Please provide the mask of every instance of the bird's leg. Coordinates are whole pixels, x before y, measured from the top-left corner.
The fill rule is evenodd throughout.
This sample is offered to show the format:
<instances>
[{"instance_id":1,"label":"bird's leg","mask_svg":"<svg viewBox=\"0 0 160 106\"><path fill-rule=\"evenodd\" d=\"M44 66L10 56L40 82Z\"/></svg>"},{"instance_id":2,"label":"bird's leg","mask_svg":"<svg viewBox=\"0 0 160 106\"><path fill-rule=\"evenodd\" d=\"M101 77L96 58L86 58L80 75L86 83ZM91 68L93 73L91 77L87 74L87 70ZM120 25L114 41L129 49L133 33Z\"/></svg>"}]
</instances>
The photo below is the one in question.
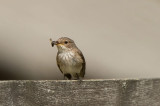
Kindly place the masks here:
<instances>
[{"instance_id":1,"label":"bird's leg","mask_svg":"<svg viewBox=\"0 0 160 106\"><path fill-rule=\"evenodd\" d=\"M80 85L82 81L78 74L76 72L77 79L79 82Z\"/></svg>"},{"instance_id":2,"label":"bird's leg","mask_svg":"<svg viewBox=\"0 0 160 106\"><path fill-rule=\"evenodd\" d=\"M77 73L76 74L77 80L79 80L80 79Z\"/></svg>"},{"instance_id":3,"label":"bird's leg","mask_svg":"<svg viewBox=\"0 0 160 106\"><path fill-rule=\"evenodd\" d=\"M66 73L65 75L64 73L64 77L68 78L67 79L67 80L71 80L72 76L70 74Z\"/></svg>"},{"instance_id":4,"label":"bird's leg","mask_svg":"<svg viewBox=\"0 0 160 106\"><path fill-rule=\"evenodd\" d=\"M64 81L65 79L65 73L63 79Z\"/></svg>"}]
</instances>

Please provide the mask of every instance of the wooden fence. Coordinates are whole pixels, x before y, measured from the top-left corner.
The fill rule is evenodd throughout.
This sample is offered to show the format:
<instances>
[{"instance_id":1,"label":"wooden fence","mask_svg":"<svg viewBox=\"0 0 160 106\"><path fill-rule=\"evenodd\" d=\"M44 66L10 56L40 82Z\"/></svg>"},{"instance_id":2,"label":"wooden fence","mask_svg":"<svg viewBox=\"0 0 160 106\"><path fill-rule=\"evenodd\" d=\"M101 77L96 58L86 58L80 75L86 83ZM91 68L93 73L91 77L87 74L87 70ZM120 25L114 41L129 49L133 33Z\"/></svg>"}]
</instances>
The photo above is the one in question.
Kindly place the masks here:
<instances>
[{"instance_id":1,"label":"wooden fence","mask_svg":"<svg viewBox=\"0 0 160 106\"><path fill-rule=\"evenodd\" d=\"M113 79L109 80L103 79L96 79L92 80L84 80L80 82L81 81L70 80L72 81L66 80L16 80L4 81L0 81L0 106L160 106L160 79Z\"/></svg>"}]
</instances>

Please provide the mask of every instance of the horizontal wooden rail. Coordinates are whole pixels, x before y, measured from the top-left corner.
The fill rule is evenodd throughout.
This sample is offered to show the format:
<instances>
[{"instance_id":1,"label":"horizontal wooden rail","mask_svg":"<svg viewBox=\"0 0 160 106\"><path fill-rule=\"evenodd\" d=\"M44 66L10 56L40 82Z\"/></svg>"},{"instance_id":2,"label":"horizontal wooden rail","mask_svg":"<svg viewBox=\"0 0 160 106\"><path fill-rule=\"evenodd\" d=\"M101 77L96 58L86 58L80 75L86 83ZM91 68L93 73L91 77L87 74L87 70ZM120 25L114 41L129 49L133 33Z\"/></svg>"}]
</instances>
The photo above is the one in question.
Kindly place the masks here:
<instances>
[{"instance_id":1,"label":"horizontal wooden rail","mask_svg":"<svg viewBox=\"0 0 160 106\"><path fill-rule=\"evenodd\" d=\"M160 106L160 79L113 79L109 80L103 79L96 79L92 80L86 80L80 81L70 80L72 81L66 80L20 80L0 81L0 106L57 106L111 106Z\"/></svg>"}]
</instances>

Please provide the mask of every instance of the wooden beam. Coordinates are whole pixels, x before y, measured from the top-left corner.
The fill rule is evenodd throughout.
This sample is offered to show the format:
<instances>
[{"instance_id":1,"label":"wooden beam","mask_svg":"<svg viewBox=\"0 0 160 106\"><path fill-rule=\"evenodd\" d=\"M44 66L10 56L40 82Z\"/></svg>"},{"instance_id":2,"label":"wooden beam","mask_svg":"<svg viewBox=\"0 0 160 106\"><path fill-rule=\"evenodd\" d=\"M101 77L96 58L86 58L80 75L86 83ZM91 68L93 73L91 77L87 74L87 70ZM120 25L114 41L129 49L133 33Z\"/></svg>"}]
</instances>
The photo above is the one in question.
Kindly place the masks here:
<instances>
[{"instance_id":1,"label":"wooden beam","mask_svg":"<svg viewBox=\"0 0 160 106\"><path fill-rule=\"evenodd\" d=\"M160 106L160 79L113 79L109 80L103 79L95 79L93 80L83 80L82 82L73 80L70 81L68 80L22 80L0 81L0 106L56 106L54 105L61 106L95 106L131 106L129 105L136 106Z\"/></svg>"}]
</instances>

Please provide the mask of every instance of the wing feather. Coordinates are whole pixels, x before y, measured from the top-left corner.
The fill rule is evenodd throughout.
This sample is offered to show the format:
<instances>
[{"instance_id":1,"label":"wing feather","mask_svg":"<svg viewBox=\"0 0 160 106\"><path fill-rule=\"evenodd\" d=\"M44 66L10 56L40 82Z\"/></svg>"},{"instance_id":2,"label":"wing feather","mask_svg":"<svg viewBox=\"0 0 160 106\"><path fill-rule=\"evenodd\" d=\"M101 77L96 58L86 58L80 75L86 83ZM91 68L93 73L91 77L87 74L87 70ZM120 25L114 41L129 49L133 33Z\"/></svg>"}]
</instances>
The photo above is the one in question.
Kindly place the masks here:
<instances>
[{"instance_id":1,"label":"wing feather","mask_svg":"<svg viewBox=\"0 0 160 106\"><path fill-rule=\"evenodd\" d=\"M84 77L85 73L86 65L85 59L81 51L79 49L77 52L80 56L82 60L82 68L80 72L80 77Z\"/></svg>"}]
</instances>

